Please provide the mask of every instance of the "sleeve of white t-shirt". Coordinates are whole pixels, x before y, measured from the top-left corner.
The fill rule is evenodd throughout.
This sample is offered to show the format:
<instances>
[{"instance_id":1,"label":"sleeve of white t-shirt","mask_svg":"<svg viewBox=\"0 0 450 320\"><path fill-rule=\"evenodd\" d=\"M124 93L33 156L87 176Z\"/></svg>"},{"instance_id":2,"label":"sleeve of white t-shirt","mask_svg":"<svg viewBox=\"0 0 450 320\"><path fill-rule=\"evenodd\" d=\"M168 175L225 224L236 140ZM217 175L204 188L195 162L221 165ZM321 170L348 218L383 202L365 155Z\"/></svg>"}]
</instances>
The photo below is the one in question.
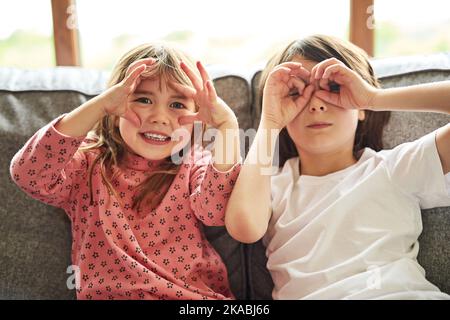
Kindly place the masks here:
<instances>
[{"instance_id":1,"label":"sleeve of white t-shirt","mask_svg":"<svg viewBox=\"0 0 450 320\"><path fill-rule=\"evenodd\" d=\"M408 194L418 199L420 207L424 209L436 207L450 206L450 174L444 175L436 144L436 135L437 129L421 138L412 142L405 143L398 146L391 150L382 151L382 153L390 175L391 181Z\"/></svg>"}]
</instances>

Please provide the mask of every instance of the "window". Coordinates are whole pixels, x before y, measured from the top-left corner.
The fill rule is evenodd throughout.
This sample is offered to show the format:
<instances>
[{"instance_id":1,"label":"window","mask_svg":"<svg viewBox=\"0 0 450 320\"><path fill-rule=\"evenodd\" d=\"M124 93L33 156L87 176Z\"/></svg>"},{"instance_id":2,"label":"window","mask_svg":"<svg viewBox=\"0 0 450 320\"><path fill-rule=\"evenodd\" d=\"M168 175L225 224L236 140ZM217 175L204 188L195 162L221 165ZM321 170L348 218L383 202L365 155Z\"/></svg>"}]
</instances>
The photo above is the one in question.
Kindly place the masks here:
<instances>
[{"instance_id":1,"label":"window","mask_svg":"<svg viewBox=\"0 0 450 320\"><path fill-rule=\"evenodd\" d=\"M419 54L428 54L437 52L450 51L450 2L445 0L398 0L394 1L386 0L375 0L375 56L380 57L410 55Z\"/></svg>"},{"instance_id":2,"label":"window","mask_svg":"<svg viewBox=\"0 0 450 320\"><path fill-rule=\"evenodd\" d=\"M55 62L53 39L51 4L49 0L28 1L26 0L13 0L5 4L6 1L2 1L0 11L0 65L9 67L28 68L53 67Z\"/></svg>"},{"instance_id":3,"label":"window","mask_svg":"<svg viewBox=\"0 0 450 320\"><path fill-rule=\"evenodd\" d=\"M262 64L279 48L294 39L313 33L325 33L348 38L349 8L349 0L339 1L327 0L306 2L297 0L255 1L229 0L225 1L183 0L174 0L169 2L136 0L120 1L99 1L77 0L77 11L81 50L81 57L83 66L94 68L110 69L121 55L138 44L158 40L173 42L197 59L201 60L208 64L225 64L237 67L246 67Z\"/></svg>"}]
</instances>

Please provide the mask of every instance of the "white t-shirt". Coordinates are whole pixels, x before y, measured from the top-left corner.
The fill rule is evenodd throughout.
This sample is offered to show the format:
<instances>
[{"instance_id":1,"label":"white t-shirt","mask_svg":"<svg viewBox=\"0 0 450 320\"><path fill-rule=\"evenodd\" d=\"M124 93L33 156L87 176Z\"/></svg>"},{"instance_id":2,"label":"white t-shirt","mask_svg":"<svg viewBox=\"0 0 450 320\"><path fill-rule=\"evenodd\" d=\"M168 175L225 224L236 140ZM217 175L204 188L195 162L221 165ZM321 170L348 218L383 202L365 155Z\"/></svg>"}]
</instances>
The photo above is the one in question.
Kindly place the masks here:
<instances>
[{"instance_id":1,"label":"white t-shirt","mask_svg":"<svg viewBox=\"0 0 450 320\"><path fill-rule=\"evenodd\" d=\"M416 260L419 248L418 238L422 231L421 209L444 206L450 206L450 174L444 176L435 141L435 131L415 141L400 145L393 149L378 152L366 147L357 163L340 171L322 177L299 175L299 157L288 160L278 174L272 177L271 182L273 214L262 242L266 245L267 265L274 282L273 299L450 299L447 295L425 279L425 271Z\"/></svg>"}]
</instances>

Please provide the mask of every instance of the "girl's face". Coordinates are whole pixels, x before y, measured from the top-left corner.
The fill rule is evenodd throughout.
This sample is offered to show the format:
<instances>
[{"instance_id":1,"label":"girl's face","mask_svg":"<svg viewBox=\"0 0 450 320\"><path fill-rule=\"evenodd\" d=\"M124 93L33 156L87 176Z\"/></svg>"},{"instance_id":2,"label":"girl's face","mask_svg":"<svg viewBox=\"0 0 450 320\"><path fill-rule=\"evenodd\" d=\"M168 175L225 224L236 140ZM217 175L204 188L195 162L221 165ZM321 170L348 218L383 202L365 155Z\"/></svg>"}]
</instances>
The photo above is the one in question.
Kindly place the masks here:
<instances>
[{"instance_id":1,"label":"girl's face","mask_svg":"<svg viewBox=\"0 0 450 320\"><path fill-rule=\"evenodd\" d=\"M325 102L318 98L314 92L309 102L305 107L287 126L287 130L291 138L294 142L300 154L304 152L312 154L321 154L339 151L345 148L352 150L358 121L364 119L364 111L353 109L344 109ZM310 72L317 62L304 59L298 56L291 61L300 62Z\"/></svg>"},{"instance_id":2,"label":"girl's face","mask_svg":"<svg viewBox=\"0 0 450 320\"><path fill-rule=\"evenodd\" d=\"M132 151L141 156L150 160L161 160L179 151L190 142L193 126L193 124L180 125L178 121L179 117L191 114L195 111L195 104L192 98L188 98L175 89L172 82L163 80L156 76L155 78L143 79L137 87L135 91L131 96L130 108L136 113L141 122L141 127L139 128L129 121L121 117L118 124L121 136L127 145Z\"/></svg>"}]
</instances>

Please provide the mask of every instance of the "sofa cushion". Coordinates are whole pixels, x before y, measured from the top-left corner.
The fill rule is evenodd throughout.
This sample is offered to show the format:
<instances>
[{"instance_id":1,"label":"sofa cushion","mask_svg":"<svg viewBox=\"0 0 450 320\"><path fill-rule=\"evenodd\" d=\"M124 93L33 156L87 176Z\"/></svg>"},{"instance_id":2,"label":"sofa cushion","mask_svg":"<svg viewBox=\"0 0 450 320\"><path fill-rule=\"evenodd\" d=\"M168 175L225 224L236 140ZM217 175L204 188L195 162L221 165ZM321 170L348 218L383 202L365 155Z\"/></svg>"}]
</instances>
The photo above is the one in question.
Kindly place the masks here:
<instances>
[{"instance_id":1,"label":"sofa cushion","mask_svg":"<svg viewBox=\"0 0 450 320\"><path fill-rule=\"evenodd\" d=\"M105 72L69 67L60 67L35 71L6 68L0 68L0 137L3 151L0 156L4 165L0 170L4 182L0 188L1 197L5 203L0 209L0 266L0 299L75 299L75 292L67 288L66 282L70 275L66 272L71 263L70 259L71 245L70 221L62 210L36 201L24 194L11 180L8 165L14 155L35 132L60 114L69 112L91 98L104 90L109 74ZM237 298L243 299L247 296L246 287L247 280L244 268L243 245L231 238L223 227L205 227L205 234L222 257L228 269L231 288ZM223 75L217 70L218 79L212 74L218 93L233 109L238 110L238 118L243 126L250 118L247 113L250 109L250 91L247 84L247 80L236 75L229 76L222 70Z\"/></svg>"}]
</instances>

